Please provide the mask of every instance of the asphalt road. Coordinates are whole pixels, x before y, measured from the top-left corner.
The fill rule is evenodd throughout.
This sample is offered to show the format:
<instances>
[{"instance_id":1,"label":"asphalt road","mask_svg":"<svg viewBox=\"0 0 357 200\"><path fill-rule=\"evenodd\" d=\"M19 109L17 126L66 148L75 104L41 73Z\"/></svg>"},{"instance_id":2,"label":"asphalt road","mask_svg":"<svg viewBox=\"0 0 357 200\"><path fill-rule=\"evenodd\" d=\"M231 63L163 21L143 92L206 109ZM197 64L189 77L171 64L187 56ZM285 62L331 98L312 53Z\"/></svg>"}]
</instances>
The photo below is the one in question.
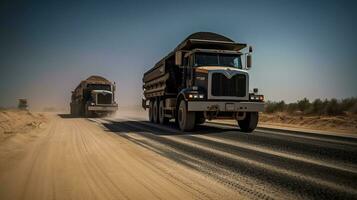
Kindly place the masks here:
<instances>
[{"instance_id":1,"label":"asphalt road","mask_svg":"<svg viewBox=\"0 0 357 200\"><path fill-rule=\"evenodd\" d=\"M44 132L24 143L15 137L12 145L0 145L0 199L357 199L357 139L308 133L303 134L283 131L257 130L249 134L241 132L236 127L207 123L198 127L196 132L184 133L177 130L172 122L166 126L148 123L143 117L123 116L107 119L93 119L71 118L66 115L54 116ZM13 148L17 143L21 143L21 148Z\"/></svg>"},{"instance_id":2,"label":"asphalt road","mask_svg":"<svg viewBox=\"0 0 357 200\"><path fill-rule=\"evenodd\" d=\"M244 197L262 199L357 199L357 139L351 138L310 133L301 133L286 131L275 131L263 129L258 129L252 133L246 133L240 132L238 127L207 123L198 127L196 131L191 133L183 133L177 130L173 122L165 126L150 123L140 118L124 118L118 119L94 120L110 130L138 145L155 152L180 164L213 178L220 183L232 189ZM128 135L124 133L133 133Z\"/></svg>"}]
</instances>

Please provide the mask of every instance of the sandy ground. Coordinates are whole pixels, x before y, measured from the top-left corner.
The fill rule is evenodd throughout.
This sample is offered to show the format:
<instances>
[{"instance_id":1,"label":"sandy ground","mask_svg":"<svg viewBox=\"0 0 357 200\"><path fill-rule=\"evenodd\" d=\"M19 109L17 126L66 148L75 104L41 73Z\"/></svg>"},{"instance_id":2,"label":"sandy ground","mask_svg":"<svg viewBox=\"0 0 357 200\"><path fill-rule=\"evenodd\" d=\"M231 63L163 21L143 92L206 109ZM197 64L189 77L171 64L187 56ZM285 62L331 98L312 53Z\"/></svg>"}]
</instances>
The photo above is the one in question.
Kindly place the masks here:
<instances>
[{"instance_id":1,"label":"sandy ground","mask_svg":"<svg viewBox=\"0 0 357 200\"><path fill-rule=\"evenodd\" d=\"M24 134L29 132L35 129L41 128L45 125L46 121L46 117L41 113L32 113L28 111L23 111L13 109L15 110L0 110L0 143L4 140L17 134Z\"/></svg>"},{"instance_id":2,"label":"sandy ground","mask_svg":"<svg viewBox=\"0 0 357 200\"><path fill-rule=\"evenodd\" d=\"M46 126L43 130L30 133L26 135L20 134L3 141L0 146L0 199L122 199L233 199L242 198L236 193L211 179L144 148L136 145L124 138L110 132L85 119L67 118L67 115L60 116L48 115L48 121Z\"/></svg>"}]
</instances>

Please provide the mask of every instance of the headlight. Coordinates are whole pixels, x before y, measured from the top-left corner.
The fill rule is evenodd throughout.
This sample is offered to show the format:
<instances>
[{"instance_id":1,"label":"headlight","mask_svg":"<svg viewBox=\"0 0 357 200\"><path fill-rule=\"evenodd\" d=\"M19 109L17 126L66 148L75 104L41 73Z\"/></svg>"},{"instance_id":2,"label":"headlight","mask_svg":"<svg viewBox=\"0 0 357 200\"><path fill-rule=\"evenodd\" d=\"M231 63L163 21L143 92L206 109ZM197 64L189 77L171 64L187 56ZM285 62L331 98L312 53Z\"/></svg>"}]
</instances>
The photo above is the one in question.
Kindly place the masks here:
<instances>
[{"instance_id":1,"label":"headlight","mask_svg":"<svg viewBox=\"0 0 357 200\"><path fill-rule=\"evenodd\" d=\"M204 98L204 94L189 94L188 97L190 99L203 99Z\"/></svg>"},{"instance_id":2,"label":"headlight","mask_svg":"<svg viewBox=\"0 0 357 200\"><path fill-rule=\"evenodd\" d=\"M259 101L264 101L264 95L255 95L251 94L250 96L250 100Z\"/></svg>"}]
</instances>

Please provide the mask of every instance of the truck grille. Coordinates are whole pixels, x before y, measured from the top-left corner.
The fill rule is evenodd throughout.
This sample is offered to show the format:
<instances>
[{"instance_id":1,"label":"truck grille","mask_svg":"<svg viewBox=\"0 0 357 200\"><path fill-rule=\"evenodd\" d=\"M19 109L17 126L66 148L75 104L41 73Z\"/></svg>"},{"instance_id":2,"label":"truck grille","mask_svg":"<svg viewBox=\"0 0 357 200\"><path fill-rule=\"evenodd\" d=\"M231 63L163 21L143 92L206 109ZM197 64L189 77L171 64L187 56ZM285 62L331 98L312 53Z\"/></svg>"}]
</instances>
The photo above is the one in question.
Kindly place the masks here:
<instances>
[{"instance_id":1,"label":"truck grille","mask_svg":"<svg viewBox=\"0 0 357 200\"><path fill-rule=\"evenodd\" d=\"M220 73L213 73L212 76L212 88L211 92L213 96L225 96L242 97L246 96L246 75L242 74L238 74L234 75L229 79L224 74Z\"/></svg>"},{"instance_id":2,"label":"truck grille","mask_svg":"<svg viewBox=\"0 0 357 200\"><path fill-rule=\"evenodd\" d=\"M99 93L97 96L97 100L98 100L97 104L111 104L112 102L112 95L110 94L103 94Z\"/></svg>"}]
</instances>

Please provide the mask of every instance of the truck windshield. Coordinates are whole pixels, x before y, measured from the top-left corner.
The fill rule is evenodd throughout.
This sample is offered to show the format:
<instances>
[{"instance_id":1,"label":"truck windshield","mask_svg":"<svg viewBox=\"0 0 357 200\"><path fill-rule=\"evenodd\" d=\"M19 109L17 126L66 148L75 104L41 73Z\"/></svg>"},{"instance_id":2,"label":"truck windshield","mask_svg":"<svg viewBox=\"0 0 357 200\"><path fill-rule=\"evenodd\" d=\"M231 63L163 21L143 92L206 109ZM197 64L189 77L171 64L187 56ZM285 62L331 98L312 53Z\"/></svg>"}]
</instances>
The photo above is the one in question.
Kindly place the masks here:
<instances>
[{"instance_id":1,"label":"truck windshield","mask_svg":"<svg viewBox=\"0 0 357 200\"><path fill-rule=\"evenodd\" d=\"M104 90L111 91L111 86L106 84L88 84L87 87L88 90Z\"/></svg>"},{"instance_id":2,"label":"truck windshield","mask_svg":"<svg viewBox=\"0 0 357 200\"><path fill-rule=\"evenodd\" d=\"M196 53L195 56L194 63L194 67L201 66L226 66L233 67L237 68L242 69L241 59L240 55L236 54L227 54L207 53Z\"/></svg>"}]
</instances>

